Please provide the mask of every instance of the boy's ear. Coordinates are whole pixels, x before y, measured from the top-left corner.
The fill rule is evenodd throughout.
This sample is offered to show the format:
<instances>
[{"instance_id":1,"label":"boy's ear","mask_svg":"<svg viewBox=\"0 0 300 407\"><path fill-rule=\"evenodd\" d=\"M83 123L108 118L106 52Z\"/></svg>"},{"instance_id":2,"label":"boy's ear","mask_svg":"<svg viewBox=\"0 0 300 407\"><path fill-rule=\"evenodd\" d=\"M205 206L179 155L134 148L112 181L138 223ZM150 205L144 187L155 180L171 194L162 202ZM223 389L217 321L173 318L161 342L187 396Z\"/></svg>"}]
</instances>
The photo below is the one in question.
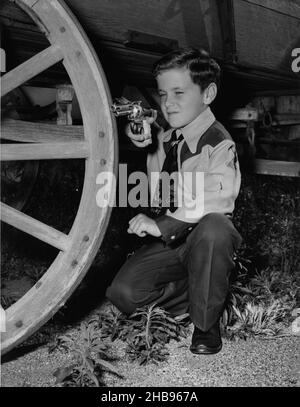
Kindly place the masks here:
<instances>
[{"instance_id":1,"label":"boy's ear","mask_svg":"<svg viewBox=\"0 0 300 407\"><path fill-rule=\"evenodd\" d=\"M203 100L204 104L209 105L213 102L217 95L217 86L215 83L211 83L211 85L210 83L206 89L205 88Z\"/></svg>"}]
</instances>

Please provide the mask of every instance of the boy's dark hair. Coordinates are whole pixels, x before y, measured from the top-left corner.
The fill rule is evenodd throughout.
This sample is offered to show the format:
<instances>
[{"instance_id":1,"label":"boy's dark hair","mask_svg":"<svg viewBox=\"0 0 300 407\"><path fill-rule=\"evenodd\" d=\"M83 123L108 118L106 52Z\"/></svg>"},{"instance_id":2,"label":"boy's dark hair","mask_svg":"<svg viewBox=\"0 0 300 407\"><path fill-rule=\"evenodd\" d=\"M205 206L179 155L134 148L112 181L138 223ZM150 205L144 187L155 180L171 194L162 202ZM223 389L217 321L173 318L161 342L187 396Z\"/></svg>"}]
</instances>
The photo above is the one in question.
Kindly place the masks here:
<instances>
[{"instance_id":1,"label":"boy's dark hair","mask_svg":"<svg viewBox=\"0 0 300 407\"><path fill-rule=\"evenodd\" d=\"M189 69L192 81L200 86L201 90L204 91L210 83L215 83L219 88L221 71L220 67L216 61L210 57L209 53L203 49L189 48L181 48L176 50L172 51L165 55L154 64L152 72L155 77L162 72L165 71L176 68L185 68Z\"/></svg>"}]
</instances>

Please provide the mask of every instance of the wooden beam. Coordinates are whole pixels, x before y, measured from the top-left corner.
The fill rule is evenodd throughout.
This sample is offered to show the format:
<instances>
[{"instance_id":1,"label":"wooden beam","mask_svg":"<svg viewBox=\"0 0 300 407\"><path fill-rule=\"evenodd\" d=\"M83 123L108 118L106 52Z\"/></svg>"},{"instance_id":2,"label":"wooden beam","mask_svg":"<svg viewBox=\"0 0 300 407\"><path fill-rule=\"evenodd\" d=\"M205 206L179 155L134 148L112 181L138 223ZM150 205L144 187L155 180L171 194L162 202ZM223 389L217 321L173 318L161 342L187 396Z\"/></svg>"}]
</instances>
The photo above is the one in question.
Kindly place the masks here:
<instances>
[{"instance_id":1,"label":"wooden beam","mask_svg":"<svg viewBox=\"0 0 300 407\"><path fill-rule=\"evenodd\" d=\"M67 251L70 246L71 242L70 238L66 235L55 229L5 204L1 202L1 220L6 223L46 243L47 243L56 248L63 251Z\"/></svg>"},{"instance_id":2,"label":"wooden beam","mask_svg":"<svg viewBox=\"0 0 300 407\"><path fill-rule=\"evenodd\" d=\"M32 160L53 159L65 159L84 158L88 158L90 154L89 150L89 146L87 142L64 142L58 143L41 143L19 144L1 144L1 160L4 161Z\"/></svg>"},{"instance_id":3,"label":"wooden beam","mask_svg":"<svg viewBox=\"0 0 300 407\"><path fill-rule=\"evenodd\" d=\"M300 177L300 162L295 162L277 161L261 159L256 159L254 163L254 169L255 173L259 174L272 175L283 176L296 177Z\"/></svg>"},{"instance_id":4,"label":"wooden beam","mask_svg":"<svg viewBox=\"0 0 300 407\"><path fill-rule=\"evenodd\" d=\"M57 63L61 61L63 57L60 47L56 45L52 45L23 63L7 73L2 77L1 84L1 96L4 96L12 90L18 87L45 70Z\"/></svg>"},{"instance_id":5,"label":"wooden beam","mask_svg":"<svg viewBox=\"0 0 300 407\"><path fill-rule=\"evenodd\" d=\"M22 121L20 120L6 119L2 121L1 132L1 139L21 142L32 143L76 142L84 140L84 131L83 126L71 126L67 125L63 126L55 124L51 124L32 122Z\"/></svg>"},{"instance_id":6,"label":"wooden beam","mask_svg":"<svg viewBox=\"0 0 300 407\"><path fill-rule=\"evenodd\" d=\"M73 125L72 116L72 103L74 95L74 89L72 85L67 84L57 85L56 95L56 99L57 121L57 125Z\"/></svg>"},{"instance_id":7,"label":"wooden beam","mask_svg":"<svg viewBox=\"0 0 300 407\"><path fill-rule=\"evenodd\" d=\"M260 96L265 97L269 96L273 97L280 96L300 96L300 89L273 89L275 90L260 91L256 91L251 93L252 97L256 97Z\"/></svg>"},{"instance_id":8,"label":"wooden beam","mask_svg":"<svg viewBox=\"0 0 300 407\"><path fill-rule=\"evenodd\" d=\"M237 62L238 57L237 54L236 35L235 28L234 9L233 0L217 0L218 14L221 28L223 49L223 55L226 62L233 62L233 63Z\"/></svg>"},{"instance_id":9,"label":"wooden beam","mask_svg":"<svg viewBox=\"0 0 300 407\"><path fill-rule=\"evenodd\" d=\"M234 110L229 119L235 121L258 121L258 110L254 108L249 108L245 107L247 108L241 108Z\"/></svg>"},{"instance_id":10,"label":"wooden beam","mask_svg":"<svg viewBox=\"0 0 300 407\"><path fill-rule=\"evenodd\" d=\"M274 116L274 120L272 124L273 126L280 125L291 125L300 124L300 114L292 113L287 113L285 114L275 114Z\"/></svg>"}]
</instances>

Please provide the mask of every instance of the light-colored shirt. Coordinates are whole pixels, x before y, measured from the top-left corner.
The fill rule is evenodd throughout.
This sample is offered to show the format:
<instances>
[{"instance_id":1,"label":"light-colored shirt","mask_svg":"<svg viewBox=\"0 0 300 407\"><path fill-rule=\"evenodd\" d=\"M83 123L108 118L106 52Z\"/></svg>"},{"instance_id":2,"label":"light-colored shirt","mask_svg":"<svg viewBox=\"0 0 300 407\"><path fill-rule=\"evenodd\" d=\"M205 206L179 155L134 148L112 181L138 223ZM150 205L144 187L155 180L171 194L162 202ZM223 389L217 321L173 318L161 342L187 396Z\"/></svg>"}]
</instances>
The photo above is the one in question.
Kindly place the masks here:
<instances>
[{"instance_id":1,"label":"light-colored shirt","mask_svg":"<svg viewBox=\"0 0 300 407\"><path fill-rule=\"evenodd\" d=\"M183 135L183 140L179 143L177 155L179 174L177 185L179 196L183 197L179 202L178 208L173 212L167 210L166 214L158 217L156 221L164 239L167 243L173 241L192 230L191 226L195 225L205 215L212 212L231 214L234 209L234 203L240 189L241 177L235 144L228 132L215 118L209 106L205 111L200 114L197 118L186 126L175 132ZM158 134L158 146L155 152L148 154L147 161L148 178L152 179L152 205L157 205L159 191L158 183L153 182L157 177L152 175L161 172L166 153L164 145L170 140L173 129Z\"/></svg>"}]
</instances>

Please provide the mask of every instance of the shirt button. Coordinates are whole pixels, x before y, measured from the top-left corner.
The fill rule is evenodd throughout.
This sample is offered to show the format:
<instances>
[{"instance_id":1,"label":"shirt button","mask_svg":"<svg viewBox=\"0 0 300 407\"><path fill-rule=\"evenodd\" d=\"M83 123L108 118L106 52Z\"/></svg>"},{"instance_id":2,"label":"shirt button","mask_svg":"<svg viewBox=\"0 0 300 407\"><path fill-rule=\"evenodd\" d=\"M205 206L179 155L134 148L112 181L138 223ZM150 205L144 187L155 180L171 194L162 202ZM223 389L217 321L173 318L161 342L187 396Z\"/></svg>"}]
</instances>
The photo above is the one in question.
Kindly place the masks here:
<instances>
[{"instance_id":1,"label":"shirt button","mask_svg":"<svg viewBox=\"0 0 300 407\"><path fill-rule=\"evenodd\" d=\"M175 239L175 235L173 235L172 237L171 235L171 240L174 240Z\"/></svg>"}]
</instances>

